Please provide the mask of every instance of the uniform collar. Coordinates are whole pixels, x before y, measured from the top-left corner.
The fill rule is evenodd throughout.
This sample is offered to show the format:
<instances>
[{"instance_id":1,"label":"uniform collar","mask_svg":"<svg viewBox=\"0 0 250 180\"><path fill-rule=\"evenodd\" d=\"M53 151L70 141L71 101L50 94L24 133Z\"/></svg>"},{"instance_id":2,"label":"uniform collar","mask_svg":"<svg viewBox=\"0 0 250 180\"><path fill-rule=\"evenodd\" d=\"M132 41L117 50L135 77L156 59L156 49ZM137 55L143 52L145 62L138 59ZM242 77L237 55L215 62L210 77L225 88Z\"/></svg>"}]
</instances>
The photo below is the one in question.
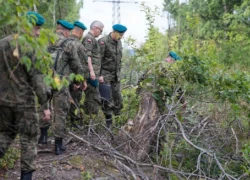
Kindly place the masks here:
<instances>
[{"instance_id":1,"label":"uniform collar","mask_svg":"<svg viewBox=\"0 0 250 180\"><path fill-rule=\"evenodd\" d=\"M95 38L93 34L89 31L88 34L94 38Z\"/></svg>"},{"instance_id":2,"label":"uniform collar","mask_svg":"<svg viewBox=\"0 0 250 180\"><path fill-rule=\"evenodd\" d=\"M64 37L65 38L63 33L61 32L57 32L56 34L60 37L58 38L63 38Z\"/></svg>"},{"instance_id":3,"label":"uniform collar","mask_svg":"<svg viewBox=\"0 0 250 180\"><path fill-rule=\"evenodd\" d=\"M76 35L72 34L71 33L70 37L75 39L79 40L79 39Z\"/></svg>"},{"instance_id":4,"label":"uniform collar","mask_svg":"<svg viewBox=\"0 0 250 180\"><path fill-rule=\"evenodd\" d=\"M118 44L118 41L113 40L111 34L111 32L108 36L109 41L114 44Z\"/></svg>"}]
</instances>

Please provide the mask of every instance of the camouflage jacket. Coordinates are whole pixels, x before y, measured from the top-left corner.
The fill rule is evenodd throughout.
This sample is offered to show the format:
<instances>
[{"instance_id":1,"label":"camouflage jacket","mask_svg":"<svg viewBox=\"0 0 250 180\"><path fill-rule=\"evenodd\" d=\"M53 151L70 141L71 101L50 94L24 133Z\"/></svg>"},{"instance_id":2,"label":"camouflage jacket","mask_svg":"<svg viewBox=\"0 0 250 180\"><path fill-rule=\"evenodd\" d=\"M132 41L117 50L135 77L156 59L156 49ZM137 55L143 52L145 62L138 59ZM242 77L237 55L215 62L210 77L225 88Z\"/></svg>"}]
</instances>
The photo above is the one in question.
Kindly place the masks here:
<instances>
[{"instance_id":1,"label":"camouflage jacket","mask_svg":"<svg viewBox=\"0 0 250 180\"><path fill-rule=\"evenodd\" d=\"M46 103L47 99L47 88L43 80L44 76L36 69L32 66L35 64L36 58L34 55L34 52L27 54L22 54L19 48L19 53L20 57L25 56L29 57L32 62L31 68L28 72L25 65L20 64L19 59L13 55L13 53L16 47L13 45L14 39L14 35L12 35L0 40L0 100L0 106L17 107L33 107L36 105L35 100L36 95L37 95L39 103L42 104Z\"/></svg>"},{"instance_id":2,"label":"camouflage jacket","mask_svg":"<svg viewBox=\"0 0 250 180\"><path fill-rule=\"evenodd\" d=\"M98 78L100 74L101 62L101 54L99 45L97 41L93 35L89 32L88 33L85 37L84 37L82 42L86 50L87 55L91 57L93 69L97 78Z\"/></svg>"},{"instance_id":3,"label":"camouflage jacket","mask_svg":"<svg viewBox=\"0 0 250 180\"><path fill-rule=\"evenodd\" d=\"M57 33L58 37L58 39L54 45L56 46L60 46L66 39L69 39L64 43L63 47L64 53L63 51L62 60L59 62L58 60L57 68L57 72L61 75L67 76L71 73L80 74L83 76L84 76L84 69L83 69L80 57L78 55L78 50L76 46L75 42L73 39L69 38L65 38L62 33Z\"/></svg>"},{"instance_id":4,"label":"camouflage jacket","mask_svg":"<svg viewBox=\"0 0 250 180\"><path fill-rule=\"evenodd\" d=\"M78 55L81 60L81 64L83 68L84 72L84 77L87 78L89 77L88 64L88 58L86 54L86 49L80 41L78 37L74 35L70 35L70 37L75 43L77 49Z\"/></svg>"},{"instance_id":5,"label":"camouflage jacket","mask_svg":"<svg viewBox=\"0 0 250 180\"><path fill-rule=\"evenodd\" d=\"M104 80L105 82L110 81L120 81L120 77L122 53L122 45L121 41L114 41L111 36L111 34L108 35L100 39L99 40L98 42L101 48L101 54L102 58L101 63L101 75L104 76Z\"/></svg>"}]
</instances>

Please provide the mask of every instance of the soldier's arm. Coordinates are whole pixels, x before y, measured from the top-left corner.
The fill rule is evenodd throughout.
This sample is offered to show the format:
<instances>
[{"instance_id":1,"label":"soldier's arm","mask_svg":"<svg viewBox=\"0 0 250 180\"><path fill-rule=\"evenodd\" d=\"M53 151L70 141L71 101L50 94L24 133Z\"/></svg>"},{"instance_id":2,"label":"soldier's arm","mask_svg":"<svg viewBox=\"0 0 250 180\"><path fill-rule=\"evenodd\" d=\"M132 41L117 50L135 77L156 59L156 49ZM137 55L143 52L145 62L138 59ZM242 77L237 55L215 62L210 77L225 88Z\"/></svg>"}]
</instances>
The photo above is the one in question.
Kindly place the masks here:
<instances>
[{"instance_id":1,"label":"soldier's arm","mask_svg":"<svg viewBox=\"0 0 250 180\"><path fill-rule=\"evenodd\" d=\"M32 65L30 71L29 69L28 73L30 77L32 86L35 92L37 97L38 97L38 101L40 105L44 105L44 108L47 109L49 108L48 100L50 95L51 95L51 88L45 84L44 79L44 75L39 71ZM33 63L35 63L36 60L32 59Z\"/></svg>"},{"instance_id":2,"label":"soldier's arm","mask_svg":"<svg viewBox=\"0 0 250 180\"><path fill-rule=\"evenodd\" d=\"M93 47L94 43L93 40L87 37L85 39L84 37L82 44L83 42L83 44L86 49L86 53L88 57L88 68L90 73L90 77L93 81L95 79L96 75L95 75L92 63L92 55Z\"/></svg>"},{"instance_id":3,"label":"soldier's arm","mask_svg":"<svg viewBox=\"0 0 250 180\"><path fill-rule=\"evenodd\" d=\"M122 51L123 49L121 41L120 43L120 48L119 46L121 53L121 57L120 61L122 61L122 59L123 53L122 55L123 52ZM122 66L122 62L120 62L120 67L119 67L121 71Z\"/></svg>"},{"instance_id":4,"label":"soldier's arm","mask_svg":"<svg viewBox=\"0 0 250 180\"><path fill-rule=\"evenodd\" d=\"M100 47L101 62L100 75L101 76L103 76L102 71L102 65L104 61L105 52L106 46L106 45L103 38L102 38L98 40L98 43Z\"/></svg>"},{"instance_id":5,"label":"soldier's arm","mask_svg":"<svg viewBox=\"0 0 250 180\"><path fill-rule=\"evenodd\" d=\"M80 41L77 42L78 48L78 53L81 60L82 65L84 72L84 77L85 79L89 77L88 61L88 57L86 53L86 49Z\"/></svg>"}]
</instances>

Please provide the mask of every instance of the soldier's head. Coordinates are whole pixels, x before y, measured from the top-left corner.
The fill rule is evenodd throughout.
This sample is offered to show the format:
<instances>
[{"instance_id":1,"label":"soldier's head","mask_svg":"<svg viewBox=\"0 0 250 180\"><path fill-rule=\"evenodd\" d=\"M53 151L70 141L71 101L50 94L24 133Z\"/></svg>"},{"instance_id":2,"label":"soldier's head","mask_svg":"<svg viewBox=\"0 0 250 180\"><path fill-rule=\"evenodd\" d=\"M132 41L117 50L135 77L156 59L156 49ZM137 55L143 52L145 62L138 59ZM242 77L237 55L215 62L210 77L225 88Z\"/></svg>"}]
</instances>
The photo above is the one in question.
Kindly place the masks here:
<instances>
[{"instance_id":1,"label":"soldier's head","mask_svg":"<svg viewBox=\"0 0 250 180\"><path fill-rule=\"evenodd\" d=\"M93 36L96 37L100 36L102 34L104 26L102 22L96 20L92 22L90 26L90 31Z\"/></svg>"},{"instance_id":2,"label":"soldier's head","mask_svg":"<svg viewBox=\"0 0 250 180\"><path fill-rule=\"evenodd\" d=\"M33 35L36 37L40 35L40 29L43 24L44 24L45 20L41 15L35 12L27 12L26 16L29 22L33 25L32 34Z\"/></svg>"},{"instance_id":3,"label":"soldier's head","mask_svg":"<svg viewBox=\"0 0 250 180\"><path fill-rule=\"evenodd\" d=\"M166 57L165 61L169 63L173 63L177 60L181 60L181 59L176 53L171 51L172 52L169 52L167 57Z\"/></svg>"},{"instance_id":4,"label":"soldier's head","mask_svg":"<svg viewBox=\"0 0 250 180\"><path fill-rule=\"evenodd\" d=\"M112 39L116 41L117 41L121 40L127 30L127 29L124 25L118 24L114 24L112 28L113 28L113 32L111 34Z\"/></svg>"},{"instance_id":5,"label":"soldier's head","mask_svg":"<svg viewBox=\"0 0 250 180\"><path fill-rule=\"evenodd\" d=\"M69 37L70 33L71 30L74 29L74 25L64 20L57 20L57 23L56 32L60 32L63 33L64 37Z\"/></svg>"},{"instance_id":6,"label":"soldier's head","mask_svg":"<svg viewBox=\"0 0 250 180\"><path fill-rule=\"evenodd\" d=\"M76 36L80 39L82 38L85 30L87 30L87 28L84 24L79 21L75 21L74 24L74 29L72 30L72 34Z\"/></svg>"}]
</instances>

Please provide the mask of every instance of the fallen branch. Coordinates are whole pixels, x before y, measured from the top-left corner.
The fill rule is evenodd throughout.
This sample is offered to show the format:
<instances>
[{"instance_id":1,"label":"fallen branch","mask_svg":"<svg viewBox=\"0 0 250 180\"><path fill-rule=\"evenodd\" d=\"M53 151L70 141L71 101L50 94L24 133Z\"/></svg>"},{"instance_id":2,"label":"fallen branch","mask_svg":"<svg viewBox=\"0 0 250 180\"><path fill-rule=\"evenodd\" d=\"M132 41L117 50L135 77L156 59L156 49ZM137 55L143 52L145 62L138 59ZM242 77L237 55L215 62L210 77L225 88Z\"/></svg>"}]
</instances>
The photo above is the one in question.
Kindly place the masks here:
<instances>
[{"instance_id":1,"label":"fallen branch","mask_svg":"<svg viewBox=\"0 0 250 180\"><path fill-rule=\"evenodd\" d=\"M100 147L98 147L84 139L78 136L71 132L69 132L69 136L70 135L85 143L89 146L90 146L97 150L102 152L103 153L119 160L126 161L132 164L136 167L148 167L157 168L163 171L170 173L179 174L183 176L198 177L205 178L208 180L215 180L215 179L204 176L197 174L180 171L164 167L163 167L159 165L152 164L142 163L137 162L131 158L125 155L123 155L118 152L113 148L111 147L112 149L108 151Z\"/></svg>"}]
</instances>

